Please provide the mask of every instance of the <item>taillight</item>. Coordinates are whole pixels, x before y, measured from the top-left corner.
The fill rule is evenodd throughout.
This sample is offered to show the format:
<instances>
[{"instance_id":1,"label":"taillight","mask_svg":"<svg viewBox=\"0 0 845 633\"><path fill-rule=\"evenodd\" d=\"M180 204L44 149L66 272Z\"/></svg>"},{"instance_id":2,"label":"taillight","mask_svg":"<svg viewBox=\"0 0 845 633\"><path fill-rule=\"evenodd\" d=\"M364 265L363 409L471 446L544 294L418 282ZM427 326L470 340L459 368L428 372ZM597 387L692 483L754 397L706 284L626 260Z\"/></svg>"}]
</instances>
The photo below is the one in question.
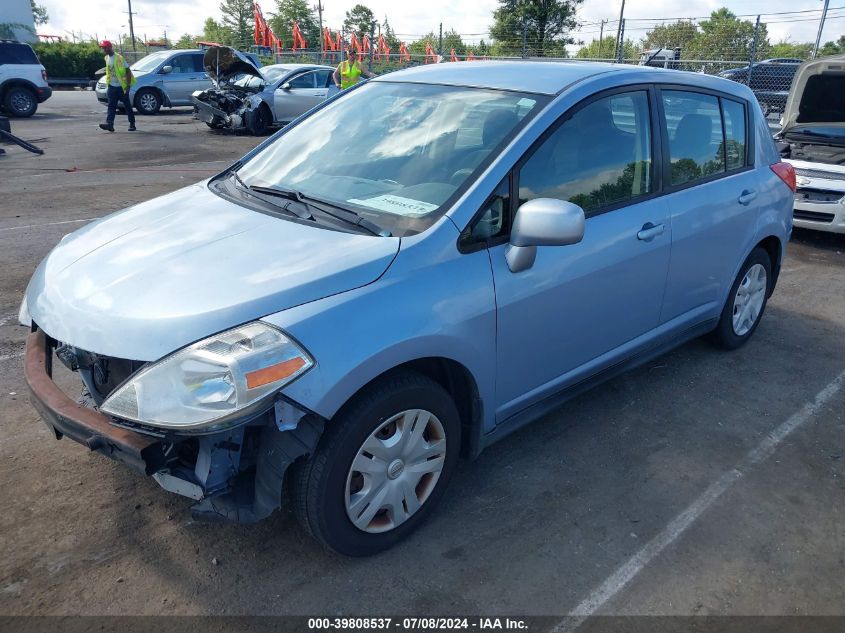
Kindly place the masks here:
<instances>
[{"instance_id":1,"label":"taillight","mask_svg":"<svg viewBox=\"0 0 845 633\"><path fill-rule=\"evenodd\" d=\"M771 170L788 186L793 193L795 193L797 188L796 175L794 168L791 164L783 162L780 162L770 165Z\"/></svg>"},{"instance_id":2,"label":"taillight","mask_svg":"<svg viewBox=\"0 0 845 633\"><path fill-rule=\"evenodd\" d=\"M47 79L47 73L45 69L42 69L41 74L42 74L42 78L46 83Z\"/></svg>"}]
</instances>

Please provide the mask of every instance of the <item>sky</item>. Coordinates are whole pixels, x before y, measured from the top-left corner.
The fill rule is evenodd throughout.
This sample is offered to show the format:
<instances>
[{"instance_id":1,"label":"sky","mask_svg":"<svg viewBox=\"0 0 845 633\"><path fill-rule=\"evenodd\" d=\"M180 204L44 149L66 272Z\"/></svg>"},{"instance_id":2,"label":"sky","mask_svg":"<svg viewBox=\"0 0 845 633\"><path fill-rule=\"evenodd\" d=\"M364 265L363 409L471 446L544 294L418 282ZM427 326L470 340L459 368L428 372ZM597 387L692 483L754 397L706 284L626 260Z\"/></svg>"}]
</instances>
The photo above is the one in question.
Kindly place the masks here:
<instances>
[{"instance_id":1,"label":"sky","mask_svg":"<svg viewBox=\"0 0 845 633\"><path fill-rule=\"evenodd\" d=\"M772 43L786 38L794 42L815 41L823 0L687 0L683 3L667 0L625 0L626 33L637 42L656 19L705 16L721 6L727 6L737 15L765 13L812 11L783 16L764 16ZM422 2L397 2L393 0L363 0L381 22L386 15L401 40L411 41L431 31L437 32L441 21L445 29L453 28L463 35L466 42L487 38L497 0L426 0ZM119 33L128 33L127 0L37 0L49 10L50 22L38 28L38 32L70 37L70 33L116 39ZM184 33L201 34L203 21L210 16L219 18L219 0L132 0L136 36L154 39L165 31L172 40ZM598 38L598 22L604 19L617 20L622 0L585 0L579 10L579 21L585 24L577 38L588 42ZM345 12L360 0L323 0L324 23L333 28L341 26ZM845 9L830 11L821 42L834 40L845 32ZM265 14L273 13L275 0L258 0ZM830 0L830 8L845 7L845 0ZM605 31L616 29L615 21Z\"/></svg>"}]
</instances>

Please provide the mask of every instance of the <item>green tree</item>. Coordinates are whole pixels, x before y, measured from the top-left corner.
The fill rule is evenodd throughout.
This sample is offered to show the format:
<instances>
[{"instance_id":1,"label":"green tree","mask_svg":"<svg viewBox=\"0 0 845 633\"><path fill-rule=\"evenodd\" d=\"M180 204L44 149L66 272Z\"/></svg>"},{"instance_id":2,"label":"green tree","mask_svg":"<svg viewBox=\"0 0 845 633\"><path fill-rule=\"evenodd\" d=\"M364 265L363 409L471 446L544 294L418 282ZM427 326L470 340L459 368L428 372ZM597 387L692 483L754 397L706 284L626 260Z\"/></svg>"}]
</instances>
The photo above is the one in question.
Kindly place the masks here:
<instances>
[{"instance_id":1,"label":"green tree","mask_svg":"<svg viewBox=\"0 0 845 633\"><path fill-rule=\"evenodd\" d=\"M254 15L253 10L254 0L223 0L219 7L222 14L221 25L231 33L230 42L242 47L248 47L253 41Z\"/></svg>"},{"instance_id":2,"label":"green tree","mask_svg":"<svg viewBox=\"0 0 845 633\"><path fill-rule=\"evenodd\" d=\"M425 48L427 42L431 43L432 48L436 51L438 44L438 34L435 34L432 30L430 32L419 39L408 44L408 49L411 54L416 55L421 55L425 54Z\"/></svg>"},{"instance_id":3,"label":"green tree","mask_svg":"<svg viewBox=\"0 0 845 633\"><path fill-rule=\"evenodd\" d=\"M285 47L291 47L293 40L293 24L297 21L309 48L321 49L321 38L318 20L307 0L276 0L276 13L268 20L273 31L284 43Z\"/></svg>"},{"instance_id":4,"label":"green tree","mask_svg":"<svg viewBox=\"0 0 845 633\"><path fill-rule=\"evenodd\" d=\"M394 31L390 25L386 15L382 25L381 33L392 52L398 52L400 41L396 36Z\"/></svg>"},{"instance_id":5,"label":"green tree","mask_svg":"<svg viewBox=\"0 0 845 633\"><path fill-rule=\"evenodd\" d=\"M373 25L376 21L373 11L367 7L361 4L357 4L351 9L346 12L346 16L343 25L344 30L348 33L355 32L360 37L371 32Z\"/></svg>"},{"instance_id":6,"label":"green tree","mask_svg":"<svg viewBox=\"0 0 845 633\"><path fill-rule=\"evenodd\" d=\"M797 43L788 41L788 39L784 39L770 46L764 53L766 57L775 58L790 58L809 59L813 47L813 43Z\"/></svg>"},{"instance_id":7,"label":"green tree","mask_svg":"<svg viewBox=\"0 0 845 633\"><path fill-rule=\"evenodd\" d=\"M845 54L845 35L841 35L837 41L829 41L819 48L818 56L822 57L834 55Z\"/></svg>"},{"instance_id":8,"label":"green tree","mask_svg":"<svg viewBox=\"0 0 845 633\"><path fill-rule=\"evenodd\" d=\"M690 21L680 20L674 23L657 25L653 29L646 33L642 43L644 49L664 48L671 49L678 47L682 49L682 56L690 44L699 34L697 25Z\"/></svg>"},{"instance_id":9,"label":"green tree","mask_svg":"<svg viewBox=\"0 0 845 633\"><path fill-rule=\"evenodd\" d=\"M576 53L576 57L584 59L615 59L616 36L605 36L602 40L595 40L581 47ZM637 58L638 54L638 48L632 40L626 39L623 45L623 58L628 60Z\"/></svg>"},{"instance_id":10,"label":"green tree","mask_svg":"<svg viewBox=\"0 0 845 633\"><path fill-rule=\"evenodd\" d=\"M686 51L682 53L685 59L745 60L749 59L754 39L755 26L753 22L739 19L731 11L723 7L711 13L710 19L699 22L700 32L690 42ZM761 52L768 50L769 46L766 25L761 23L757 43L757 50Z\"/></svg>"},{"instance_id":11,"label":"green tree","mask_svg":"<svg viewBox=\"0 0 845 633\"><path fill-rule=\"evenodd\" d=\"M49 17L47 10L45 6L36 4L35 0L30 0L34 21L36 25L42 25L48 23Z\"/></svg>"},{"instance_id":12,"label":"green tree","mask_svg":"<svg viewBox=\"0 0 845 633\"><path fill-rule=\"evenodd\" d=\"M211 17L204 20L202 40L228 45L234 43L235 37L234 33L227 27L219 23Z\"/></svg>"},{"instance_id":13,"label":"green tree","mask_svg":"<svg viewBox=\"0 0 845 633\"><path fill-rule=\"evenodd\" d=\"M512 55L522 54L524 40L527 56L566 56L565 46L574 42L570 34L577 26L576 11L583 0L499 0L499 7L493 12L494 23L491 28L491 35L504 53Z\"/></svg>"},{"instance_id":14,"label":"green tree","mask_svg":"<svg viewBox=\"0 0 845 633\"><path fill-rule=\"evenodd\" d=\"M196 44L195 43L199 38L190 34L185 33L174 43L174 48L179 49L188 49L195 48Z\"/></svg>"}]
</instances>

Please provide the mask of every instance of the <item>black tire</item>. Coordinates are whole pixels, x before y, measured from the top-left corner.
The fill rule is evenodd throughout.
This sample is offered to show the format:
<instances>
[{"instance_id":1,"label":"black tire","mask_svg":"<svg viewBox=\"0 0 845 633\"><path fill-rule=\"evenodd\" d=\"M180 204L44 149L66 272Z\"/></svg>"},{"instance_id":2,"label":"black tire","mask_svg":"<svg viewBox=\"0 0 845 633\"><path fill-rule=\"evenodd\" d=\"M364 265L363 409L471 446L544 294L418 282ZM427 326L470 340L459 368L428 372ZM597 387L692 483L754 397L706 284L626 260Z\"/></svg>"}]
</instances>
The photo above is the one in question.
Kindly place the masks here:
<instances>
[{"instance_id":1,"label":"black tire","mask_svg":"<svg viewBox=\"0 0 845 633\"><path fill-rule=\"evenodd\" d=\"M4 109L12 116L22 118L31 117L37 110L38 102L35 93L29 88L22 86L12 86L5 91L3 102Z\"/></svg>"},{"instance_id":2,"label":"black tire","mask_svg":"<svg viewBox=\"0 0 845 633\"><path fill-rule=\"evenodd\" d=\"M737 349L746 343L754 333L762 318L772 286L772 263L768 253L761 247L756 247L745 261L732 285L725 305L716 328L709 336L710 340L718 347L729 350ZM750 269L757 265L762 266L765 271L765 288L763 292L762 303L753 323L747 331L741 334L737 333L734 327L734 313L737 308L737 294L740 286Z\"/></svg>"},{"instance_id":3,"label":"black tire","mask_svg":"<svg viewBox=\"0 0 845 633\"><path fill-rule=\"evenodd\" d=\"M259 108L247 113L245 125L247 131L251 134L257 136L263 136L268 134L270 126L272 123L272 115L268 107L263 103Z\"/></svg>"},{"instance_id":4,"label":"black tire","mask_svg":"<svg viewBox=\"0 0 845 633\"><path fill-rule=\"evenodd\" d=\"M460 448L461 425L455 404L446 390L430 378L412 371L402 371L389 376L373 385L357 396L330 422L314 453L308 460L296 464L291 472L290 485L292 508L302 526L326 548L347 556L369 556L385 550L407 537L428 517L443 495L456 464ZM369 436L393 416L409 409L423 409L434 414L442 426L446 440L444 464L436 483L417 511L395 528L376 533L363 531L354 525L346 511L347 478L353 461Z\"/></svg>"},{"instance_id":5,"label":"black tire","mask_svg":"<svg viewBox=\"0 0 845 633\"><path fill-rule=\"evenodd\" d=\"M149 88L143 88L137 92L134 98L134 106L139 114L148 115L154 115L159 111L162 105L162 99L160 94L157 90Z\"/></svg>"}]
</instances>

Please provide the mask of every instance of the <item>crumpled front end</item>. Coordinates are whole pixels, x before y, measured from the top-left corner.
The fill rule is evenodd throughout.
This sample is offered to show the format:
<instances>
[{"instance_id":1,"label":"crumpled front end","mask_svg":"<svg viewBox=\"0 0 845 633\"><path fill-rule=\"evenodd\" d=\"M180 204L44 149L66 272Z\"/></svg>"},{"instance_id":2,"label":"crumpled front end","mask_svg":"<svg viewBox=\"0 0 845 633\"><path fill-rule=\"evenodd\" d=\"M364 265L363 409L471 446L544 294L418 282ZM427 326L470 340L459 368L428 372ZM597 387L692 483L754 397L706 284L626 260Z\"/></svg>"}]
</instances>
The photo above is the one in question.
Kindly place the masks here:
<instances>
[{"instance_id":1,"label":"crumpled front end","mask_svg":"<svg viewBox=\"0 0 845 633\"><path fill-rule=\"evenodd\" d=\"M266 517L281 505L283 479L288 466L315 447L323 428L323 419L278 396L270 409L228 428L204 435L182 435L106 415L99 407L115 388L146 363L99 355L56 341L34 324L27 340L25 359L25 377L31 392L33 405L57 439L68 438L153 478L166 490L191 498L197 502L192 508L193 517L203 520L253 522ZM82 396L75 402L54 381L55 370L77 374ZM66 375L61 382L71 382Z\"/></svg>"},{"instance_id":2,"label":"crumpled front end","mask_svg":"<svg viewBox=\"0 0 845 633\"><path fill-rule=\"evenodd\" d=\"M211 89L193 92L192 99L195 106L195 117L215 129L230 129L236 131L245 130L250 131L253 126L252 119L257 115L257 109L261 106L262 100L253 94L233 89Z\"/></svg>"}]
</instances>

